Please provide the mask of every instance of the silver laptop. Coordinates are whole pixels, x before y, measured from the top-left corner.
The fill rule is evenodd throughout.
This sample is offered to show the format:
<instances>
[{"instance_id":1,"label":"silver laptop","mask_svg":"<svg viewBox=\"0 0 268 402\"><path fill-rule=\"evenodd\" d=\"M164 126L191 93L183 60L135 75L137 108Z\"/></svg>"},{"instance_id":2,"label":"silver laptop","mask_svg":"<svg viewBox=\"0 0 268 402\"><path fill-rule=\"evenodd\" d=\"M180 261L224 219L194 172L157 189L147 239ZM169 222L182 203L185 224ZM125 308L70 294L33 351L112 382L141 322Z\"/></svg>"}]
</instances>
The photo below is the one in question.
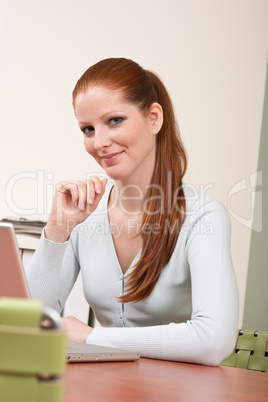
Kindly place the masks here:
<instances>
[{"instance_id":1,"label":"silver laptop","mask_svg":"<svg viewBox=\"0 0 268 402\"><path fill-rule=\"evenodd\" d=\"M27 282L21 260L19 250L13 225L9 223L0 223L0 297L7 297L30 298L30 294L28 289ZM141 357L139 353L127 351L122 349L93 345L82 343L67 342L67 355L66 357L69 362L90 362L113 361L132 361L137 360ZM59 314L54 310L47 306L44 306L43 311L43 318L49 321L49 327L61 328L62 326Z\"/></svg>"}]
</instances>

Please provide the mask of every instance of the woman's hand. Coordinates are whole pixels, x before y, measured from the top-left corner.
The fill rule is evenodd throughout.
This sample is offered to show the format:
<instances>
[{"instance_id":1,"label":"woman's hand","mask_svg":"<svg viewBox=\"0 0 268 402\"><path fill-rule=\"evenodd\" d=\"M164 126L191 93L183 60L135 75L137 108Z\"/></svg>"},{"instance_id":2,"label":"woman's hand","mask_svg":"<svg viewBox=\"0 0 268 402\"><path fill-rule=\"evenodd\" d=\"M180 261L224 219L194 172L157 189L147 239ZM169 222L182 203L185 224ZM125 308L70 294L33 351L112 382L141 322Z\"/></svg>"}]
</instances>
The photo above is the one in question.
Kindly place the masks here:
<instances>
[{"instance_id":1,"label":"woman's hand","mask_svg":"<svg viewBox=\"0 0 268 402\"><path fill-rule=\"evenodd\" d=\"M93 329L81 321L76 318L72 316L67 316L69 317L62 318L62 323L67 333L67 340L72 342L76 342L85 343L88 336L89 336Z\"/></svg>"},{"instance_id":2,"label":"woman's hand","mask_svg":"<svg viewBox=\"0 0 268 402\"><path fill-rule=\"evenodd\" d=\"M90 214L96 209L100 200L104 193L107 179L100 180L97 176L85 181L67 181L58 183L53 202L52 210L45 228L45 234L46 238L55 242L65 242L69 237L71 232L75 226L85 221Z\"/></svg>"}]
</instances>

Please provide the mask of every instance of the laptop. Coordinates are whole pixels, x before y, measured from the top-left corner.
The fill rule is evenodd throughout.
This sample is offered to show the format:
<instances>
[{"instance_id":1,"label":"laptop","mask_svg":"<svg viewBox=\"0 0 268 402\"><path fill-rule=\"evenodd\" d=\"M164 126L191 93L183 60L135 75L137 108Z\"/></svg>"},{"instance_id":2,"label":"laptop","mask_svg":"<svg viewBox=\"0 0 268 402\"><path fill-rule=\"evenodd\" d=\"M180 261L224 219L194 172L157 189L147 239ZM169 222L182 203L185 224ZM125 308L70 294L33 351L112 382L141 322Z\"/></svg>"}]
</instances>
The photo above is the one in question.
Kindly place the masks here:
<instances>
[{"instance_id":1,"label":"laptop","mask_svg":"<svg viewBox=\"0 0 268 402\"><path fill-rule=\"evenodd\" d=\"M9 223L0 223L0 298L3 297L30 298L30 293L28 288L25 273L22 264L19 250L13 225ZM67 342L67 354L66 358L68 362L91 362L114 361L135 361L140 358L140 354L118 348L106 347L98 345L91 345L83 343ZM54 310L48 306L44 306L43 311L43 319L50 321L50 327L62 328L61 320L59 314Z\"/></svg>"}]
</instances>

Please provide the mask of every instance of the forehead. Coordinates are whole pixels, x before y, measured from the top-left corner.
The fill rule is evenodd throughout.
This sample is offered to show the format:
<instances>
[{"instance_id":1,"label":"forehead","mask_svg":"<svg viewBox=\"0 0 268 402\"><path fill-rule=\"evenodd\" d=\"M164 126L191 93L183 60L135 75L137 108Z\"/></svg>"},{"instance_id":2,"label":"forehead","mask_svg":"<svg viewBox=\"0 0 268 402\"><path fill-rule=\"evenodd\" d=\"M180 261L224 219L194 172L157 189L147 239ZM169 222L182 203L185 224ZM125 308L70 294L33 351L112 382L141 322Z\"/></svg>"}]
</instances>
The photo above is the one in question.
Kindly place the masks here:
<instances>
[{"instance_id":1,"label":"forehead","mask_svg":"<svg viewBox=\"0 0 268 402\"><path fill-rule=\"evenodd\" d=\"M77 117L81 114L87 113L91 111L94 112L108 112L112 109L123 108L129 107L134 105L128 102L125 98L122 90L114 90L99 86L95 86L93 87L89 87L85 92L81 92L76 96L74 104L75 113Z\"/></svg>"}]
</instances>

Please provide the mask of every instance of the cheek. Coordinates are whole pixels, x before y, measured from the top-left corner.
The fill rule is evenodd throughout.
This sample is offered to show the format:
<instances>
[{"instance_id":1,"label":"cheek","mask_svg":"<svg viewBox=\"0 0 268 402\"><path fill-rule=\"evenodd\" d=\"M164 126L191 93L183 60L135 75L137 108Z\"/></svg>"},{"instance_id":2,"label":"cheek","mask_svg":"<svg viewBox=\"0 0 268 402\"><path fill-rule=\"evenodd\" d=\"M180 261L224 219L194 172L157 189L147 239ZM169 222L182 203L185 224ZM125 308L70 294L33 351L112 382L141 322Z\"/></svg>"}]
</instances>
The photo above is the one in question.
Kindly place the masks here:
<instances>
[{"instance_id":1,"label":"cheek","mask_svg":"<svg viewBox=\"0 0 268 402\"><path fill-rule=\"evenodd\" d=\"M93 145L93 141L86 139L84 139L84 146L86 150L90 155L94 155L94 150L95 150Z\"/></svg>"},{"instance_id":2,"label":"cheek","mask_svg":"<svg viewBox=\"0 0 268 402\"><path fill-rule=\"evenodd\" d=\"M84 142L84 146L88 154L94 158L98 164L102 166L101 161L102 160L98 157L96 149L95 149L93 141L89 140L90 139L85 139Z\"/></svg>"}]
</instances>

